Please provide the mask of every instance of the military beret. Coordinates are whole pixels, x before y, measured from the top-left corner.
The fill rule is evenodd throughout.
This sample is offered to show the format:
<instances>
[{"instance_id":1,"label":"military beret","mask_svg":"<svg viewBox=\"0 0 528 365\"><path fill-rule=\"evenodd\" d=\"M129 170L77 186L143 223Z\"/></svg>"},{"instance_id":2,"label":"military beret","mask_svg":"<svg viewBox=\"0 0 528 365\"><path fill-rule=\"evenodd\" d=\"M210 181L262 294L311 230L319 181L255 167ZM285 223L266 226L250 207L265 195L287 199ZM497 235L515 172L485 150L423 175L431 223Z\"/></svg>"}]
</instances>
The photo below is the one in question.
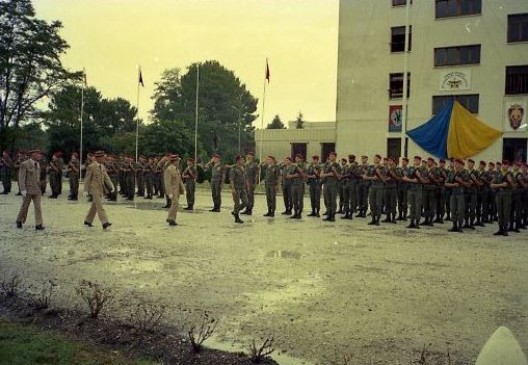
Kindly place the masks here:
<instances>
[{"instance_id":1,"label":"military beret","mask_svg":"<svg viewBox=\"0 0 528 365\"><path fill-rule=\"evenodd\" d=\"M383 161L388 161L389 159L389 157L385 157L384 156Z\"/></svg>"},{"instance_id":2,"label":"military beret","mask_svg":"<svg viewBox=\"0 0 528 365\"><path fill-rule=\"evenodd\" d=\"M78 158L80 156L75 152L73 152L71 156L74 157Z\"/></svg>"},{"instance_id":3,"label":"military beret","mask_svg":"<svg viewBox=\"0 0 528 365\"><path fill-rule=\"evenodd\" d=\"M422 158L419 156L414 156L415 161L416 160L420 160L421 162Z\"/></svg>"},{"instance_id":4,"label":"military beret","mask_svg":"<svg viewBox=\"0 0 528 365\"><path fill-rule=\"evenodd\" d=\"M215 153L211 156L214 158L221 158L221 156L217 153Z\"/></svg>"},{"instance_id":5,"label":"military beret","mask_svg":"<svg viewBox=\"0 0 528 365\"><path fill-rule=\"evenodd\" d=\"M444 159L440 159L439 162L442 163L446 163L446 160Z\"/></svg>"},{"instance_id":6,"label":"military beret","mask_svg":"<svg viewBox=\"0 0 528 365\"><path fill-rule=\"evenodd\" d=\"M347 159L345 158L341 158L342 163L343 162L347 162Z\"/></svg>"},{"instance_id":7,"label":"military beret","mask_svg":"<svg viewBox=\"0 0 528 365\"><path fill-rule=\"evenodd\" d=\"M472 159L468 159L468 163L473 163L474 165L475 161Z\"/></svg>"},{"instance_id":8,"label":"military beret","mask_svg":"<svg viewBox=\"0 0 528 365\"><path fill-rule=\"evenodd\" d=\"M396 157L388 157L387 160L392 160L390 161L396 162L398 158Z\"/></svg>"},{"instance_id":9,"label":"military beret","mask_svg":"<svg viewBox=\"0 0 528 365\"><path fill-rule=\"evenodd\" d=\"M519 167L523 165L523 162L521 161L515 161L514 164L515 166L519 166Z\"/></svg>"},{"instance_id":10,"label":"military beret","mask_svg":"<svg viewBox=\"0 0 528 365\"><path fill-rule=\"evenodd\" d=\"M105 153L104 151L97 151L93 153L93 156L96 157L104 157Z\"/></svg>"},{"instance_id":11,"label":"military beret","mask_svg":"<svg viewBox=\"0 0 528 365\"><path fill-rule=\"evenodd\" d=\"M496 165L502 165L502 164L499 160L498 162L497 160Z\"/></svg>"},{"instance_id":12,"label":"military beret","mask_svg":"<svg viewBox=\"0 0 528 365\"><path fill-rule=\"evenodd\" d=\"M368 159L368 156L364 155L362 155L361 158L364 159Z\"/></svg>"},{"instance_id":13,"label":"military beret","mask_svg":"<svg viewBox=\"0 0 528 365\"><path fill-rule=\"evenodd\" d=\"M479 165L485 166L486 164L486 162L482 160L479 162Z\"/></svg>"},{"instance_id":14,"label":"military beret","mask_svg":"<svg viewBox=\"0 0 528 365\"><path fill-rule=\"evenodd\" d=\"M313 159L319 160L320 157L317 155L313 155L312 158Z\"/></svg>"},{"instance_id":15,"label":"military beret","mask_svg":"<svg viewBox=\"0 0 528 365\"><path fill-rule=\"evenodd\" d=\"M503 160L502 163L502 165L510 165L510 162L507 160Z\"/></svg>"},{"instance_id":16,"label":"military beret","mask_svg":"<svg viewBox=\"0 0 528 365\"><path fill-rule=\"evenodd\" d=\"M402 160L403 161L409 162L409 159L407 157L403 157Z\"/></svg>"},{"instance_id":17,"label":"military beret","mask_svg":"<svg viewBox=\"0 0 528 365\"><path fill-rule=\"evenodd\" d=\"M436 160L434 158L430 157L428 157L427 160L428 161L434 162Z\"/></svg>"},{"instance_id":18,"label":"military beret","mask_svg":"<svg viewBox=\"0 0 528 365\"><path fill-rule=\"evenodd\" d=\"M296 159L297 157L303 159L304 158L303 155L299 154L296 154L295 157Z\"/></svg>"},{"instance_id":19,"label":"military beret","mask_svg":"<svg viewBox=\"0 0 528 365\"><path fill-rule=\"evenodd\" d=\"M336 152L333 152L333 151L328 154L331 155L337 156Z\"/></svg>"},{"instance_id":20,"label":"military beret","mask_svg":"<svg viewBox=\"0 0 528 365\"><path fill-rule=\"evenodd\" d=\"M246 155L250 155L254 157L255 155L256 154L252 151L248 151L247 153L246 151Z\"/></svg>"},{"instance_id":21,"label":"military beret","mask_svg":"<svg viewBox=\"0 0 528 365\"><path fill-rule=\"evenodd\" d=\"M462 159L456 158L455 157L454 162L457 163L464 165L464 161Z\"/></svg>"},{"instance_id":22,"label":"military beret","mask_svg":"<svg viewBox=\"0 0 528 365\"><path fill-rule=\"evenodd\" d=\"M495 166L495 163L493 162L489 162L488 165L491 166Z\"/></svg>"},{"instance_id":23,"label":"military beret","mask_svg":"<svg viewBox=\"0 0 528 365\"><path fill-rule=\"evenodd\" d=\"M43 152L39 151L41 150L36 149L34 150L27 151L27 155L36 154L34 153L43 154Z\"/></svg>"},{"instance_id":24,"label":"military beret","mask_svg":"<svg viewBox=\"0 0 528 365\"><path fill-rule=\"evenodd\" d=\"M267 157L273 160L276 161L276 158L273 156L270 155Z\"/></svg>"},{"instance_id":25,"label":"military beret","mask_svg":"<svg viewBox=\"0 0 528 365\"><path fill-rule=\"evenodd\" d=\"M382 156L379 154L377 154L374 156L380 159L382 159Z\"/></svg>"},{"instance_id":26,"label":"military beret","mask_svg":"<svg viewBox=\"0 0 528 365\"><path fill-rule=\"evenodd\" d=\"M356 157L354 154L350 154L349 153L348 158L353 159L357 158Z\"/></svg>"},{"instance_id":27,"label":"military beret","mask_svg":"<svg viewBox=\"0 0 528 365\"><path fill-rule=\"evenodd\" d=\"M238 160L244 159L244 156L242 155L239 155L235 156L235 161L240 161Z\"/></svg>"},{"instance_id":28,"label":"military beret","mask_svg":"<svg viewBox=\"0 0 528 365\"><path fill-rule=\"evenodd\" d=\"M288 156L284 158L286 159L284 160L288 160L292 161L292 158L289 156Z\"/></svg>"}]
</instances>

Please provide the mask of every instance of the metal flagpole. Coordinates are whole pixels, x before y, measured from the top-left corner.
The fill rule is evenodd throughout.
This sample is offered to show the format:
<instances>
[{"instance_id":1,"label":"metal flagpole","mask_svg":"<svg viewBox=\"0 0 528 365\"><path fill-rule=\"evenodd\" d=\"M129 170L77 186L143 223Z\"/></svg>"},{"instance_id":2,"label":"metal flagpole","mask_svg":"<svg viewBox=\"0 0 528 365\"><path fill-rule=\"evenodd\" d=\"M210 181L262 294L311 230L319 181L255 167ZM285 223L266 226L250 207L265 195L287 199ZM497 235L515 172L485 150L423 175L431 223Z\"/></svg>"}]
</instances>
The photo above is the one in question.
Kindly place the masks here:
<instances>
[{"instance_id":1,"label":"metal flagpole","mask_svg":"<svg viewBox=\"0 0 528 365\"><path fill-rule=\"evenodd\" d=\"M198 163L197 152L198 132L198 114L199 108L198 110L199 104L198 106L199 100L199 64L197 64L196 94L195 111L195 131L194 142L195 146L194 155L195 163L197 164Z\"/></svg>"},{"instance_id":2,"label":"metal flagpole","mask_svg":"<svg viewBox=\"0 0 528 365\"><path fill-rule=\"evenodd\" d=\"M79 170L79 181L83 180L82 179L82 174L83 152L83 124L84 104L84 100L85 82L86 78L84 70L83 72L83 85L81 89L81 102L80 123L80 137Z\"/></svg>"},{"instance_id":3,"label":"metal flagpole","mask_svg":"<svg viewBox=\"0 0 528 365\"><path fill-rule=\"evenodd\" d=\"M401 142L401 157L407 157L408 153L408 138L406 137L407 127L407 109L408 77L408 64L410 33L409 16L410 18L410 7L411 1L407 0L405 10L405 36L403 62L403 96L402 100L401 131L402 135Z\"/></svg>"},{"instance_id":4,"label":"metal flagpole","mask_svg":"<svg viewBox=\"0 0 528 365\"><path fill-rule=\"evenodd\" d=\"M259 163L262 163L263 138L264 123L265 113L265 108L266 88L266 83L268 80L268 61L266 58L266 64L265 68L266 72L264 81L263 94L262 114L261 121L260 141L259 152Z\"/></svg>"},{"instance_id":5,"label":"metal flagpole","mask_svg":"<svg viewBox=\"0 0 528 365\"><path fill-rule=\"evenodd\" d=\"M141 67L139 65L138 77L137 88L137 92L136 113L136 124L135 153L135 157L136 165L138 162L138 144L139 124L139 107L140 87L140 83L141 71Z\"/></svg>"}]
</instances>

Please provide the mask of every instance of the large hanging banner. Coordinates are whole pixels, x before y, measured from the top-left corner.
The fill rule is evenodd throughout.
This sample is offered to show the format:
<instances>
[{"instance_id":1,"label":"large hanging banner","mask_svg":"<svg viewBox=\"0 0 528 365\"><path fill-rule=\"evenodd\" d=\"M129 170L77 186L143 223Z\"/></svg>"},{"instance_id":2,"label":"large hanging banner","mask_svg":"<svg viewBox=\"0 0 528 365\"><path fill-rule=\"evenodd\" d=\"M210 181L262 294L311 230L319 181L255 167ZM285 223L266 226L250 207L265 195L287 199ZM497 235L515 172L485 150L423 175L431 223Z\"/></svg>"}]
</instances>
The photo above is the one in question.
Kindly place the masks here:
<instances>
[{"instance_id":1,"label":"large hanging banner","mask_svg":"<svg viewBox=\"0 0 528 365\"><path fill-rule=\"evenodd\" d=\"M518 99L520 100L507 100L505 103L505 113L504 128L503 128L505 132L520 131L527 131L527 119L526 115L527 111L528 100Z\"/></svg>"},{"instance_id":2,"label":"large hanging banner","mask_svg":"<svg viewBox=\"0 0 528 365\"><path fill-rule=\"evenodd\" d=\"M389 132L401 132L402 130L402 105L390 105L389 108Z\"/></svg>"}]
</instances>

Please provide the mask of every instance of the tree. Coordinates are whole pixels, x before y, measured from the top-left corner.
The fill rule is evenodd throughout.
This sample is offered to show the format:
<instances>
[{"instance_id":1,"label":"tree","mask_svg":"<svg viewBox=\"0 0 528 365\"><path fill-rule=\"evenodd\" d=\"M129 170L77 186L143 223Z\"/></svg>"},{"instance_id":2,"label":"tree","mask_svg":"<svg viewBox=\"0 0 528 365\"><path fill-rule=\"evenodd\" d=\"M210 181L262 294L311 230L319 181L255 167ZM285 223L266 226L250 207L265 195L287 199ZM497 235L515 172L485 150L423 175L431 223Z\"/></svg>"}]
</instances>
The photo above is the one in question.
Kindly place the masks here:
<instances>
[{"instance_id":1,"label":"tree","mask_svg":"<svg viewBox=\"0 0 528 365\"><path fill-rule=\"evenodd\" d=\"M68 45L59 35L59 31L62 26L60 22L56 21L49 23L35 18L35 12L30 0L5 0L0 2L0 139L0 149L12 148L15 142L16 136L13 132L25 121L37 111L39 101L64 84L68 80L81 77L79 73L71 73L65 70L61 64L60 57L67 49Z\"/></svg>"},{"instance_id":2,"label":"tree","mask_svg":"<svg viewBox=\"0 0 528 365\"><path fill-rule=\"evenodd\" d=\"M174 152L180 154L180 156L194 156L194 131L186 127L183 122L165 121L157 121L142 128L140 135L140 143L143 153L160 155L169 152Z\"/></svg>"},{"instance_id":3,"label":"tree","mask_svg":"<svg viewBox=\"0 0 528 365\"><path fill-rule=\"evenodd\" d=\"M181 75L179 69L171 69L164 72L161 79L156 85L156 89L153 98L155 102L151 115L154 121L180 123L194 134L195 124L197 67L200 75L198 105L199 109L198 132L198 137L201 147L199 152L209 155L218 150L223 154L225 160L230 160L237 152L239 129L242 150L254 149L254 140L252 123L256 118L257 99L253 97L233 72L225 68L218 61L208 61L198 64L192 64L186 73Z\"/></svg>"},{"instance_id":4,"label":"tree","mask_svg":"<svg viewBox=\"0 0 528 365\"><path fill-rule=\"evenodd\" d=\"M267 125L267 129L286 129L285 125L284 125L279 116L280 115L276 115L272 121L272 122Z\"/></svg>"},{"instance_id":5,"label":"tree","mask_svg":"<svg viewBox=\"0 0 528 365\"><path fill-rule=\"evenodd\" d=\"M302 129L304 128L304 124L303 115L300 111L296 119L296 125L295 123L296 129Z\"/></svg>"}]
</instances>

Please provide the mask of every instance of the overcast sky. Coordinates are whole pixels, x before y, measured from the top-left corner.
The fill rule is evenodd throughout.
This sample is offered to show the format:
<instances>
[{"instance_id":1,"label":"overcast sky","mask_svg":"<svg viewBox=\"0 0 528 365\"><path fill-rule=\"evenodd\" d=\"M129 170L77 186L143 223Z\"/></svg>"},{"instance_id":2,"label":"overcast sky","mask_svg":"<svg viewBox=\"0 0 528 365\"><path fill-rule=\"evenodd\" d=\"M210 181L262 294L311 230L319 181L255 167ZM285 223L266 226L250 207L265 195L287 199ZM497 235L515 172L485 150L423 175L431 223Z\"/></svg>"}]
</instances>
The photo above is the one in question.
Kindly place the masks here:
<instances>
[{"instance_id":1,"label":"overcast sky","mask_svg":"<svg viewBox=\"0 0 528 365\"><path fill-rule=\"evenodd\" d=\"M73 70L86 69L88 84L100 90L105 97L124 97L135 105L137 96L137 65L141 65L145 86L140 93L139 111L141 117L146 118L153 104L151 96L163 69L177 67L184 69L194 62L214 59L235 73L259 101L259 112L262 116L262 101L265 59L269 59L271 82L266 88L265 125L277 114L284 122L295 119L300 111L308 121L335 121L337 56L338 0L34 0L37 17L49 20L61 20L64 26L61 34L71 47L63 59L65 66ZM260 127L260 117L255 126Z\"/></svg>"}]
</instances>

